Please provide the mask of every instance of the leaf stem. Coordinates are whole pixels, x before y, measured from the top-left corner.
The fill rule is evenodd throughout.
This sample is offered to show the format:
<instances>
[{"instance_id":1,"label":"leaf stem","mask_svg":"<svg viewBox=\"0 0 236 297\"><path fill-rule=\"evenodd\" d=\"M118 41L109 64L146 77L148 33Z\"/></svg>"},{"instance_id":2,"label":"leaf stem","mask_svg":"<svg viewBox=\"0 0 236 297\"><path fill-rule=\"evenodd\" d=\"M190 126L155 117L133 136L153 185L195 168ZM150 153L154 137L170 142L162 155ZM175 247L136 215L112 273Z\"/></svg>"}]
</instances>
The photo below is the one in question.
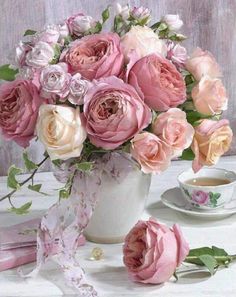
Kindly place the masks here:
<instances>
[{"instance_id":1,"label":"leaf stem","mask_svg":"<svg viewBox=\"0 0 236 297\"><path fill-rule=\"evenodd\" d=\"M24 182L19 183L20 187L21 187L27 183L29 181L33 179L35 174L36 174L38 170L41 166L49 157L50 156L46 156L41 162L37 164L37 167L28 178L23 181ZM9 202L11 197L17 190L18 189L15 189L13 190L4 196L0 198L0 202L6 199L9 199Z\"/></svg>"}]
</instances>

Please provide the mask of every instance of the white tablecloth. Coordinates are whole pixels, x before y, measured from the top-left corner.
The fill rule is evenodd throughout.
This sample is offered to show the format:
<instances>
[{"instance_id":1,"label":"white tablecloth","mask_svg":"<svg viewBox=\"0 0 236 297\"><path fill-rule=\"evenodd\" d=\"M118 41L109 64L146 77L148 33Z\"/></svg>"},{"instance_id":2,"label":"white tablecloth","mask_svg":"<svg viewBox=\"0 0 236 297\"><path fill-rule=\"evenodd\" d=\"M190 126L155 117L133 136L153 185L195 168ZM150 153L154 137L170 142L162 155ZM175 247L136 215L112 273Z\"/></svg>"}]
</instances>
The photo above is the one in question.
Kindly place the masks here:
<instances>
[{"instance_id":1,"label":"white tablecloth","mask_svg":"<svg viewBox=\"0 0 236 297\"><path fill-rule=\"evenodd\" d=\"M219 297L236 297L236 264L231 265L228 269L223 269L219 271L211 278L206 271L182 272L188 268L183 266L179 281L177 283L172 279L164 285L144 285L133 283L128 279L122 260L122 244L108 245L99 245L88 242L85 246L80 248L77 255L83 268L85 269L88 281L94 285L100 296L104 297L113 296L133 296L138 297L155 296L168 297L177 296L206 297L210 296ZM176 176L182 171L190 166L190 162L180 161L172 162L172 166L162 175L153 177L150 193L143 219L153 215L160 221L170 225L174 223L179 223L192 248L196 247L216 245L225 249L230 253L236 254L236 215L217 221L192 218L167 208L160 201L160 195L164 190L177 185ZM65 284L62 274L56 265L50 261L35 279L21 279L17 274L15 269L0 272L0 297L15 296L70 296L75 296L75 292ZM14 202L20 205L24 202L31 200L33 201L32 211L27 216L17 216L6 211L9 206L7 202L0 203L0 226L11 225L40 215L51 205L58 199L55 190L61 186L55 180L51 173L39 173L36 177L36 181L43 184L42 190L52 195L50 196L41 196L30 191L25 190L18 194L14 200ZM236 170L236 156L222 158L218 165L220 167L232 170ZM99 246L104 250L105 258L99 261L92 261L88 259L94 246ZM0 178L0 196L6 192L6 177ZM34 264L25 265L26 270L30 270Z\"/></svg>"}]
</instances>

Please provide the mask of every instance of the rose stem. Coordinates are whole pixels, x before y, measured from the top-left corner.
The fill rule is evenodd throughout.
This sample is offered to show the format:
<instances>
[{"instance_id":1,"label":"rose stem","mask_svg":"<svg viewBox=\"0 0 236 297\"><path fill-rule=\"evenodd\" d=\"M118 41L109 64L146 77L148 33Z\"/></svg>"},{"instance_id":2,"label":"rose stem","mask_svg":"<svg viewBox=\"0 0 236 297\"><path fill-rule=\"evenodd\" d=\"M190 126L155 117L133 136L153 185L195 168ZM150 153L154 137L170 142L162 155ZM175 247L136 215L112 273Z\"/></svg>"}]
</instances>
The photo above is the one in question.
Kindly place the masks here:
<instances>
[{"instance_id":1,"label":"rose stem","mask_svg":"<svg viewBox=\"0 0 236 297\"><path fill-rule=\"evenodd\" d=\"M26 184L26 183L32 179L33 179L34 176L37 172L40 167L49 157L50 156L46 156L41 162L37 164L37 167L27 179L20 183L19 184L21 187ZM15 189L13 190L6 195L0 198L0 202L8 198L9 200L11 197L18 189Z\"/></svg>"}]
</instances>

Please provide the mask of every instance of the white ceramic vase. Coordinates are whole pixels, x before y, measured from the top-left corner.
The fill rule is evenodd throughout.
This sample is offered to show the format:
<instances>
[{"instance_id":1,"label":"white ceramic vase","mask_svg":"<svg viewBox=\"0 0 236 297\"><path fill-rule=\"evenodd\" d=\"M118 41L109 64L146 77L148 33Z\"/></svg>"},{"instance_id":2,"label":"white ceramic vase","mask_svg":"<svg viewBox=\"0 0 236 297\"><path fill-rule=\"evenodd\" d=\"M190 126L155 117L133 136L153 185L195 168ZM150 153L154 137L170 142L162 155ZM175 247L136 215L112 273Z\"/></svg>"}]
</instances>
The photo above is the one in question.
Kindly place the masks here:
<instances>
[{"instance_id":1,"label":"white ceramic vase","mask_svg":"<svg viewBox=\"0 0 236 297\"><path fill-rule=\"evenodd\" d=\"M124 179L120 181L120 182L112 178L107 178L107 175L102 181L102 185L98 195L99 195L98 203L96 207L93 215L84 233L88 240L98 243L116 243L123 242L126 235L139 219L140 219L145 206L146 199L148 195L151 181L151 176L143 173L135 166L133 170L128 173Z\"/></svg>"}]
</instances>

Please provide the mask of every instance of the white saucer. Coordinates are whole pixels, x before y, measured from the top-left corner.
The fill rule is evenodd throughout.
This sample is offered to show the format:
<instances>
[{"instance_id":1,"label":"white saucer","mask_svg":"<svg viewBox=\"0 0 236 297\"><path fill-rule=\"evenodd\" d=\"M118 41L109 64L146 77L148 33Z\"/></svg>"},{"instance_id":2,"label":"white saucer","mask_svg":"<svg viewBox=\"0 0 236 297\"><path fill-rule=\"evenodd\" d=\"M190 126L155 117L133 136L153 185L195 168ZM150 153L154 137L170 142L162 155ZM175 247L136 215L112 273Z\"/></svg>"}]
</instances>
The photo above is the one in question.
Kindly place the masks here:
<instances>
[{"instance_id":1,"label":"white saucer","mask_svg":"<svg viewBox=\"0 0 236 297\"><path fill-rule=\"evenodd\" d=\"M192 216L205 218L216 219L227 217L236 213L236 199L233 200L225 205L224 207L208 211L200 209L198 209L190 204L183 196L181 192L180 188L176 187L166 191L161 195L161 199L163 203L164 204L168 207L175 210Z\"/></svg>"}]
</instances>

